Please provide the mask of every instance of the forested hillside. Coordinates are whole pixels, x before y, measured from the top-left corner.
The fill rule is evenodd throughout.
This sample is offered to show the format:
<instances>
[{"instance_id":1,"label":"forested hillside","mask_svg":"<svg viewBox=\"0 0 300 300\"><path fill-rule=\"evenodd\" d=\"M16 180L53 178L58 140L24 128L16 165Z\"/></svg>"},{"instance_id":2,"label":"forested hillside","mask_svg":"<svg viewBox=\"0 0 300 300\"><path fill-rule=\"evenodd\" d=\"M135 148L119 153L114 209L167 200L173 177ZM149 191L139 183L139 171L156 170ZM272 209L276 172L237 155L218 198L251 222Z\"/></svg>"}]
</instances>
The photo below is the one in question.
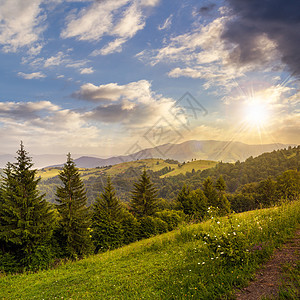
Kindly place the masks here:
<instances>
[{"instance_id":1,"label":"forested hillside","mask_svg":"<svg viewBox=\"0 0 300 300\"><path fill-rule=\"evenodd\" d=\"M184 184L189 185L192 190L200 188L203 180L209 176L213 179L217 179L222 174L227 186L227 191L231 193L235 191L244 184L261 181L270 177L274 178L283 172L290 169L295 169L300 170L300 146L297 147L274 151L270 153L265 153L255 158L251 157L244 162L228 163L221 162L216 165L213 161L196 161L180 164L178 161L172 160L151 159L105 167L97 169L87 169L81 171L81 176L87 189L88 201L91 204L97 196L103 191L107 175L110 175L118 196L124 202L128 202L130 198L130 192L134 183L142 173L144 166L147 170L158 191L158 196L165 199L174 200ZM55 187L59 184L58 173L59 169L51 169L37 173L45 179L39 185L40 190L46 194L48 201L53 202L54 200Z\"/></svg>"}]
</instances>

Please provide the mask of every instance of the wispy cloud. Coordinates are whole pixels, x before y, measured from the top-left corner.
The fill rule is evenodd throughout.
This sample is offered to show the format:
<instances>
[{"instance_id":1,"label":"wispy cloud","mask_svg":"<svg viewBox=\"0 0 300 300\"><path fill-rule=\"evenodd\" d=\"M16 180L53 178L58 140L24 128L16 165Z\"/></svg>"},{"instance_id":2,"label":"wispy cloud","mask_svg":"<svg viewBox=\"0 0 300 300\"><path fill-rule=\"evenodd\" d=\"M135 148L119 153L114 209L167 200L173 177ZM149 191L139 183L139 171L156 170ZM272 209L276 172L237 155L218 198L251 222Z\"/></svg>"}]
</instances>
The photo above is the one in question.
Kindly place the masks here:
<instances>
[{"instance_id":1,"label":"wispy cloud","mask_svg":"<svg viewBox=\"0 0 300 300\"><path fill-rule=\"evenodd\" d=\"M171 27L173 15L172 13L164 22L163 24L158 26L158 30L162 30L169 29Z\"/></svg>"},{"instance_id":2,"label":"wispy cloud","mask_svg":"<svg viewBox=\"0 0 300 300\"><path fill-rule=\"evenodd\" d=\"M145 22L146 17L143 13L143 7L158 5L159 1L149 0L137 1L139 0L116 0L114 1L98 1L91 4L89 8L83 9L77 13L69 16L66 27L61 34L61 38L76 38L82 41L99 41L104 36L110 36L116 38L103 47L92 52L92 56L99 55L105 55L121 51L123 44L134 36L138 31L143 29L146 23Z\"/></svg>"},{"instance_id":3,"label":"wispy cloud","mask_svg":"<svg viewBox=\"0 0 300 300\"><path fill-rule=\"evenodd\" d=\"M166 98L152 91L150 82L146 80L141 80L136 82L132 82L124 85L119 85L116 83L112 83L104 85L96 86L90 83L82 85L79 91L74 93L73 97L93 102L98 105L85 115L88 119L108 123L119 123L127 127L144 126L152 126L157 120L157 119L163 116L167 118L174 117L170 112L175 103L174 99Z\"/></svg>"},{"instance_id":4,"label":"wispy cloud","mask_svg":"<svg viewBox=\"0 0 300 300\"><path fill-rule=\"evenodd\" d=\"M94 69L91 67L89 68L84 68L80 70L80 74L90 74L94 73Z\"/></svg>"},{"instance_id":5,"label":"wispy cloud","mask_svg":"<svg viewBox=\"0 0 300 300\"><path fill-rule=\"evenodd\" d=\"M38 53L40 45L34 47L33 44L39 40L41 34L45 29L43 22L46 17L43 13L41 7L42 0L33 0L29 1L17 0L4 0L0 2L0 44L3 44L3 52L15 52L25 46L30 47L31 54Z\"/></svg>"},{"instance_id":6,"label":"wispy cloud","mask_svg":"<svg viewBox=\"0 0 300 300\"><path fill-rule=\"evenodd\" d=\"M19 72L18 71L18 76L22 77L23 78L28 80L32 79L36 79L45 78L46 76L46 75L40 72L27 73Z\"/></svg>"},{"instance_id":7,"label":"wispy cloud","mask_svg":"<svg viewBox=\"0 0 300 300\"><path fill-rule=\"evenodd\" d=\"M153 65L160 63L176 64L179 65L167 73L171 77L182 77L200 78L206 80L205 89L215 85L230 89L236 85L235 80L244 76L246 72L256 70L267 71L270 65L274 66L279 65L278 58L278 53L276 49L276 44L265 35L257 36L255 42L256 48L262 55L256 60L243 65L232 62L232 58L236 55L236 48L222 38L226 25L231 20L231 16L222 16L205 25L200 25L188 33L172 37L170 39L166 46L155 50L145 50L137 54L136 57Z\"/></svg>"}]
</instances>

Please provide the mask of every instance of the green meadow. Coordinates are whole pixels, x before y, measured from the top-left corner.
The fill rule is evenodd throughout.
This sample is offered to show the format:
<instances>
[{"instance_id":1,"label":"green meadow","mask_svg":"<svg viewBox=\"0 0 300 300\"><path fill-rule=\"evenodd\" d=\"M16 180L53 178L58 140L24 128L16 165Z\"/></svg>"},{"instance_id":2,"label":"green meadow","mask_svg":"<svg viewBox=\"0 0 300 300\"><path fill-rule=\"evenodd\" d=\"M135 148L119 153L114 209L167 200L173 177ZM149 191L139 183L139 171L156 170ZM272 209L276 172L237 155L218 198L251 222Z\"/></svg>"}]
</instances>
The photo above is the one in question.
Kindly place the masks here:
<instances>
[{"instance_id":1,"label":"green meadow","mask_svg":"<svg viewBox=\"0 0 300 300\"><path fill-rule=\"evenodd\" d=\"M173 169L175 169L170 172L161 176L161 178L171 176L175 176L181 174L186 174L186 172L190 172L194 169L195 171L202 170L214 167L218 163L214 161L198 160L184 163L186 164L178 166L178 164L172 164L162 159L146 159L130 162L126 162L111 166L107 167L99 168L79 168L79 172L83 180L88 180L92 176L96 177L100 175L106 175L115 176L123 173L130 168L141 168L145 167L147 170L151 170L155 172L159 171L166 167ZM60 168L51 167L38 170L37 175L42 180L46 180L54 177L59 174Z\"/></svg>"},{"instance_id":2,"label":"green meadow","mask_svg":"<svg viewBox=\"0 0 300 300\"><path fill-rule=\"evenodd\" d=\"M289 203L267 209L256 210L220 218L215 217L214 212L209 210L210 219L202 223L184 226L174 231L134 243L116 250L92 256L76 262L69 262L48 270L35 273L12 275L0 275L0 299L7 299L179 299L232 299L235 288L245 286L253 276L254 272L263 262L269 258L273 251L293 235L300 218L300 201Z\"/></svg>"}]
</instances>

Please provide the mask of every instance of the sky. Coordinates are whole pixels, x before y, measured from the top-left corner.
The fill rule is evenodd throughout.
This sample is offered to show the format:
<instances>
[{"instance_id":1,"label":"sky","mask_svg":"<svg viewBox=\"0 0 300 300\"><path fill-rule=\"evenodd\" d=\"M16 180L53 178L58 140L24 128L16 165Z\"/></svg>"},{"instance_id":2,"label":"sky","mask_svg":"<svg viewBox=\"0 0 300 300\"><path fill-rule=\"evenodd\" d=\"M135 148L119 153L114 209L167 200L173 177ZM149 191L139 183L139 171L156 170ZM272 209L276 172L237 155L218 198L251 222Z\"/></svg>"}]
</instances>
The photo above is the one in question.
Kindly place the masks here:
<instances>
[{"instance_id":1,"label":"sky","mask_svg":"<svg viewBox=\"0 0 300 300\"><path fill-rule=\"evenodd\" d=\"M237 141L249 144L283 143L290 144L300 144L300 81L300 2L296 0L228 0L222 1L194 0L36 0L0 0L0 154L15 154L22 139L27 150L33 154L59 154L72 153L104 157L129 154L141 149L168 143L179 143L189 140L210 140Z\"/></svg>"}]
</instances>

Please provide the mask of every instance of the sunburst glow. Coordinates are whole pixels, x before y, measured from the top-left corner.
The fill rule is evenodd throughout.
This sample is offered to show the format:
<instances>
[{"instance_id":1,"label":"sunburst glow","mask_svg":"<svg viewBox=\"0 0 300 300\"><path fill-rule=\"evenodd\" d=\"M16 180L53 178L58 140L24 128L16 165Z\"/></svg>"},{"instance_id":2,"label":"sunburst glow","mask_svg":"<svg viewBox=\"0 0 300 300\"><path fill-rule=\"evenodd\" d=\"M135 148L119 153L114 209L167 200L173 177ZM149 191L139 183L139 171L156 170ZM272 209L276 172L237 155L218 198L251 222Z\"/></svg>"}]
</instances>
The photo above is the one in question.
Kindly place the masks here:
<instances>
[{"instance_id":1,"label":"sunburst glow","mask_svg":"<svg viewBox=\"0 0 300 300\"><path fill-rule=\"evenodd\" d=\"M258 103L252 103L254 104L249 104L246 108L246 119L247 123L254 125L262 125L266 123L269 116L268 115L268 111L265 105Z\"/></svg>"}]
</instances>

